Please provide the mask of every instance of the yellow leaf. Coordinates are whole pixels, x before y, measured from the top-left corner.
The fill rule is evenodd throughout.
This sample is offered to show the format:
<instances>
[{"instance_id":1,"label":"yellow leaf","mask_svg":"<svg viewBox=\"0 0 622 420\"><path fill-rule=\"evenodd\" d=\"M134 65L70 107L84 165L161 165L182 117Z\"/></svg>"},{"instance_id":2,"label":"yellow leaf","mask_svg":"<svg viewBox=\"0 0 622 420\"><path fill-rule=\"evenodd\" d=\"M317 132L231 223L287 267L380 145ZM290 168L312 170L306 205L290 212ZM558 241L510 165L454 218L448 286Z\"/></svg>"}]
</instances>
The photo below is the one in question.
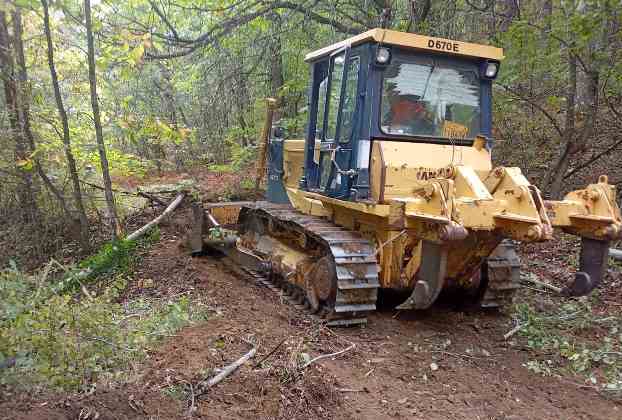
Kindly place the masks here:
<instances>
[{"instance_id":1,"label":"yellow leaf","mask_svg":"<svg viewBox=\"0 0 622 420\"><path fill-rule=\"evenodd\" d=\"M29 159L25 159L21 160L17 160L16 162L16 166L20 169L24 171L31 171L33 168L33 161Z\"/></svg>"}]
</instances>

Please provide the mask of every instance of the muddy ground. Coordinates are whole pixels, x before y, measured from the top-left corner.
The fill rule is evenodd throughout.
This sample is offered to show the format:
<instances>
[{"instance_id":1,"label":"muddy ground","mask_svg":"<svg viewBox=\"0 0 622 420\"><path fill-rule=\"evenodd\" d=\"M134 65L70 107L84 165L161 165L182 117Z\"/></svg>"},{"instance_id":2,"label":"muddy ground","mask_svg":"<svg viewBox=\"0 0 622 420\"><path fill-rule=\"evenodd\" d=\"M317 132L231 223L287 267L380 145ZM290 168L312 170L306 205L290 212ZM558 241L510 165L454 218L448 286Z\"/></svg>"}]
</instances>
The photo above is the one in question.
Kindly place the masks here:
<instances>
[{"instance_id":1,"label":"muddy ground","mask_svg":"<svg viewBox=\"0 0 622 420\"><path fill-rule=\"evenodd\" d=\"M132 381L121 385L100 384L88 395L5 395L0 406L0 419L165 419L188 418L223 419L380 419L388 418L445 419L622 419L622 404L604 398L578 378L541 377L523 367L531 354L518 337L507 342L502 336L513 327L511 319L499 312L460 312L449 306L437 306L425 312L409 313L384 309L370 317L367 327L329 329L285 302L273 292L233 272L224 261L214 257L190 258L183 245L183 233L187 212L163 227L161 241L146 253L125 299L132 299L142 294L172 296L184 293L203 296L210 306L211 314L209 321L186 328L162 341L135 370ZM248 352L252 346L257 346L258 352L254 359L203 395L193 395L197 383ZM304 360L347 349L351 349L336 358L325 358L301 370ZM155 287L141 288L144 278L153 279Z\"/></svg>"}]
</instances>

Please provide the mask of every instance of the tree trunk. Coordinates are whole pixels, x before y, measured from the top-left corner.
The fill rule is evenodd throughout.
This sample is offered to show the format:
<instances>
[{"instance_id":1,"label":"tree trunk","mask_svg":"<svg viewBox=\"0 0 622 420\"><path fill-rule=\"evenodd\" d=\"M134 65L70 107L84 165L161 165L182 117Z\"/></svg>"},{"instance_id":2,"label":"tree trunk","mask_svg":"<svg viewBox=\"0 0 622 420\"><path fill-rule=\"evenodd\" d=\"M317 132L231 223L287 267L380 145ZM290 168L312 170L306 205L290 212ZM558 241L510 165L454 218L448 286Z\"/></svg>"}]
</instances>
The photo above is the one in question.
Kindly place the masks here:
<instances>
[{"instance_id":1,"label":"tree trunk","mask_svg":"<svg viewBox=\"0 0 622 420\"><path fill-rule=\"evenodd\" d=\"M175 90L173 83L173 75L170 69L166 65L159 61L159 65L163 81L162 86L160 87L163 98L164 106L164 113L168 115L171 126L177 133L179 131L177 115L177 110ZM176 169L179 172L183 170L183 159L180 145L176 141L172 141L172 145L174 149L174 157Z\"/></svg>"},{"instance_id":2,"label":"tree trunk","mask_svg":"<svg viewBox=\"0 0 622 420\"><path fill-rule=\"evenodd\" d=\"M28 143L30 155L36 151L36 144L30 123L30 93L29 82L23 46L23 28L21 20L21 9L17 7L13 13L13 23L16 58L18 69L19 83L18 108L22 131ZM45 185L52 194L57 200L62 209L65 216L69 217L71 215L64 197L60 190L55 186L45 172L38 157L33 157L34 168Z\"/></svg>"},{"instance_id":3,"label":"tree trunk","mask_svg":"<svg viewBox=\"0 0 622 420\"><path fill-rule=\"evenodd\" d=\"M421 1L413 0L409 0L409 21L406 32L416 32L421 30L421 25L426 21L431 9L431 0L425 0Z\"/></svg>"},{"instance_id":4,"label":"tree trunk","mask_svg":"<svg viewBox=\"0 0 622 420\"><path fill-rule=\"evenodd\" d=\"M577 88L577 59L569 49L568 53L568 63L569 81L568 92L566 96L566 117L563 140L564 142L561 152L555 163L547 173L544 182L545 187L551 182L550 191L551 199L559 199L562 191L562 183L570 162L570 158L573 152L573 148L576 134L576 117L575 112Z\"/></svg>"},{"instance_id":5,"label":"tree trunk","mask_svg":"<svg viewBox=\"0 0 622 420\"><path fill-rule=\"evenodd\" d=\"M503 16L499 28L500 32L506 32L510 26L516 19L520 19L520 8L519 4L517 0L503 0L504 5Z\"/></svg>"},{"instance_id":6,"label":"tree trunk","mask_svg":"<svg viewBox=\"0 0 622 420\"><path fill-rule=\"evenodd\" d=\"M25 222L33 222L38 219L37 215L38 213L32 181L32 173L25 165L30 159L30 155L25 137L21 128L18 100L18 85L14 65L13 49L11 47L11 40L9 34L6 13L2 11L0 14L0 56L1 76L3 83L6 104L12 137L15 143L15 164L16 172L21 179L21 188L18 188L17 193L19 204L23 209L22 215Z\"/></svg>"},{"instance_id":7,"label":"tree trunk","mask_svg":"<svg viewBox=\"0 0 622 420\"><path fill-rule=\"evenodd\" d=\"M54 60L54 48L51 35L49 13L47 0L41 0L44 13L44 28L47 44L47 58L57 107L62 126L64 151L68 166L72 182L73 190L74 204L76 208L80 227L80 234L81 244L84 250L89 248L88 221L83 202L82 193L75 160L71 148L71 143L68 119L63 102Z\"/></svg>"},{"instance_id":8,"label":"tree trunk","mask_svg":"<svg viewBox=\"0 0 622 420\"><path fill-rule=\"evenodd\" d=\"M90 0L84 0L85 14L85 20L87 35L89 79L91 102L93 113L93 117L102 173L105 192L105 197L112 226L113 238L117 238L121 236L122 232L117 215L115 201L112 189L112 182L110 177L109 168L103 136L97 92L94 43L92 27Z\"/></svg>"},{"instance_id":9,"label":"tree trunk","mask_svg":"<svg viewBox=\"0 0 622 420\"><path fill-rule=\"evenodd\" d=\"M600 36L594 36L590 41L585 54L580 59L571 48L574 44L574 41L569 44L568 51L569 93L567 97L567 108L565 134L566 143L552 174L552 181L550 191L553 198L560 198L563 188L563 182L566 177L573 155L586 152L589 148L589 140L593 137L596 123L598 116L600 75L598 69L598 63L593 54L598 48L601 41ZM578 14L584 14L588 12L586 3L580 1L574 12ZM603 28L603 41L607 40L607 28Z\"/></svg>"},{"instance_id":10,"label":"tree trunk","mask_svg":"<svg viewBox=\"0 0 622 420\"><path fill-rule=\"evenodd\" d=\"M279 15L275 13L269 16L271 23L271 30L272 34L270 42L270 74L271 78L270 83L270 87L271 97L276 98L280 106L275 111L274 119L277 121L281 118L281 111L278 109L288 109L282 102L282 99L280 95L284 82L283 67L282 52L281 37L279 33L281 24ZM240 66L240 73L243 70Z\"/></svg>"}]
</instances>

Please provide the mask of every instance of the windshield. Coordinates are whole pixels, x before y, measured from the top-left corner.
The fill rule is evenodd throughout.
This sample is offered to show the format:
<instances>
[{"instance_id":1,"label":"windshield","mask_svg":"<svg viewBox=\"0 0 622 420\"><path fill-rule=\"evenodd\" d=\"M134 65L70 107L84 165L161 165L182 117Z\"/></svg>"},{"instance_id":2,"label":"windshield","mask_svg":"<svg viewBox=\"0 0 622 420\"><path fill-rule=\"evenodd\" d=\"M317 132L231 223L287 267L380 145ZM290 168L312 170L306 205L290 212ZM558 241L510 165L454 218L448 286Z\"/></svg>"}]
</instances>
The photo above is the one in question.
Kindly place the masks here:
<instances>
[{"instance_id":1,"label":"windshield","mask_svg":"<svg viewBox=\"0 0 622 420\"><path fill-rule=\"evenodd\" d=\"M443 65L407 63L395 60L385 72L383 85L381 130L387 134L408 135L419 135L450 138L472 138L480 133L480 83L476 73L470 70L454 68Z\"/></svg>"}]
</instances>

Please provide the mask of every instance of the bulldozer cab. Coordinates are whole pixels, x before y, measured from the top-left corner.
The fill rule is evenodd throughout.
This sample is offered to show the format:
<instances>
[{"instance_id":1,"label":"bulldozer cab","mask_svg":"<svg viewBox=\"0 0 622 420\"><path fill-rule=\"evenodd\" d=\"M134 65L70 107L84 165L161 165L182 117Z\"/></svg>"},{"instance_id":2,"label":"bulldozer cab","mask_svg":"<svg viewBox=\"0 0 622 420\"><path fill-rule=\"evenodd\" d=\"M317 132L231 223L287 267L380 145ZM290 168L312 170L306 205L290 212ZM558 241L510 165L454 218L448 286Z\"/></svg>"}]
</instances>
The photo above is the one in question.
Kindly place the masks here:
<instances>
[{"instance_id":1,"label":"bulldozer cab","mask_svg":"<svg viewBox=\"0 0 622 420\"><path fill-rule=\"evenodd\" d=\"M300 185L303 189L336 198L357 201L369 198L369 169L372 142L385 140L408 142L471 145L477 136L485 137L489 148L492 130L491 85L498 71L503 51L497 48L381 29L375 29L309 54L306 59L311 65L310 113L305 145L305 171Z\"/></svg>"}]
</instances>

